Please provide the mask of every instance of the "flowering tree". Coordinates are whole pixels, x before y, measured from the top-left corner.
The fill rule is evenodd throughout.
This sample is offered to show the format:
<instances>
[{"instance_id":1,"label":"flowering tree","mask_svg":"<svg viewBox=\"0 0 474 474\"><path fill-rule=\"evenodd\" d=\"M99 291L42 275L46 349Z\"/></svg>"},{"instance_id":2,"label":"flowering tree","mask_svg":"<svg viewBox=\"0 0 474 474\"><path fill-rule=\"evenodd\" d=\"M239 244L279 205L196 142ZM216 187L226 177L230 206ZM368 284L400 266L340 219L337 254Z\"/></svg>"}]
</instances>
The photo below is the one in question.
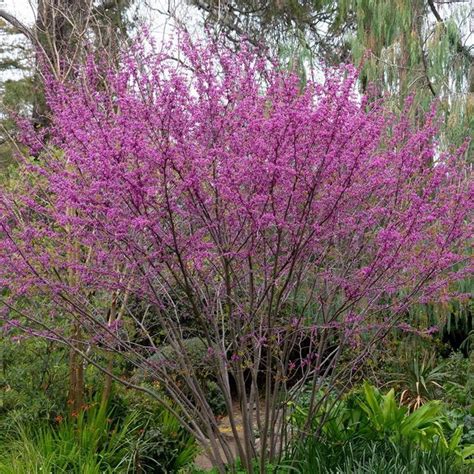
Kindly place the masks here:
<instances>
[{"instance_id":1,"label":"flowering tree","mask_svg":"<svg viewBox=\"0 0 474 474\"><path fill-rule=\"evenodd\" d=\"M178 58L136 46L123 55L121 71L107 70L91 59L71 83L48 82L48 100L52 113L51 127L40 134L24 128L24 141L39 158L21 160L21 185L3 186L0 196L0 268L4 329L19 328L31 334L61 341L114 378L107 354L117 353L151 373L163 389L140 388L165 403L171 398L182 423L208 448L212 460L220 471L238 455L249 473L256 456L264 463L278 456L296 435L287 426L289 403L306 385L313 387L306 427L324 399L315 396L320 386L344 387L376 342L401 320L411 302L449 297L449 285L469 270L462 246L471 229L468 218L472 195L462 151L442 154L436 144L436 113L426 116L423 128L413 128L407 118L392 115L381 102L358 97L353 88L358 74L351 66L328 71L324 83L308 83L302 91L298 79L244 47L238 54L226 52L213 43L193 44L186 39L180 43ZM219 428L184 341L191 336L199 338L207 349L206 361L225 398L236 445L236 454ZM132 296L153 307L153 320L129 310ZM243 437L231 407L236 399L241 410ZM160 343L172 346L172 356L150 357L160 352Z\"/></svg>"}]
</instances>

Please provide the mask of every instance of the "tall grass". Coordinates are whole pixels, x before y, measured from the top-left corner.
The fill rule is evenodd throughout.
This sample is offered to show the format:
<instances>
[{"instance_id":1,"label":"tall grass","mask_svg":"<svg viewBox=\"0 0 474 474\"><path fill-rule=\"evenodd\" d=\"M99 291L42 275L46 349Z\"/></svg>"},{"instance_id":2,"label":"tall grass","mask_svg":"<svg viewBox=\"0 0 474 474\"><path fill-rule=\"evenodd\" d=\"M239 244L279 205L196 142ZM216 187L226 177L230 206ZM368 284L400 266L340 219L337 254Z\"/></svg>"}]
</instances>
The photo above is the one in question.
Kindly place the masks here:
<instances>
[{"instance_id":1,"label":"tall grass","mask_svg":"<svg viewBox=\"0 0 474 474\"><path fill-rule=\"evenodd\" d=\"M427 474L467 474L471 472L467 466L463 466L453 454L442 453L437 449L421 450L412 445L395 443L390 441L364 443L359 440L353 443L347 442L342 445L328 444L309 438L293 452L292 459L281 464L274 472L282 473L313 474Z\"/></svg>"},{"instance_id":2,"label":"tall grass","mask_svg":"<svg viewBox=\"0 0 474 474\"><path fill-rule=\"evenodd\" d=\"M2 439L0 447L0 474L54 474L145 473L174 473L191 464L198 451L198 447L194 439L181 427L178 419L168 410L162 408L151 410L135 407L121 411L117 404L112 408L108 408L97 402L74 418L60 419L56 426L46 423L31 425L20 424Z\"/></svg>"},{"instance_id":3,"label":"tall grass","mask_svg":"<svg viewBox=\"0 0 474 474\"><path fill-rule=\"evenodd\" d=\"M0 457L0 473L5 474L42 474L46 473L93 474L119 472L132 472L131 467L134 461L133 456L133 436L139 427L136 414L130 414L119 424L114 424L108 417L109 413L104 407L93 406L86 412L82 412L74 419L64 420L55 427L49 425L33 426L18 425L15 435L10 435L10 439L4 443Z\"/></svg>"}]
</instances>

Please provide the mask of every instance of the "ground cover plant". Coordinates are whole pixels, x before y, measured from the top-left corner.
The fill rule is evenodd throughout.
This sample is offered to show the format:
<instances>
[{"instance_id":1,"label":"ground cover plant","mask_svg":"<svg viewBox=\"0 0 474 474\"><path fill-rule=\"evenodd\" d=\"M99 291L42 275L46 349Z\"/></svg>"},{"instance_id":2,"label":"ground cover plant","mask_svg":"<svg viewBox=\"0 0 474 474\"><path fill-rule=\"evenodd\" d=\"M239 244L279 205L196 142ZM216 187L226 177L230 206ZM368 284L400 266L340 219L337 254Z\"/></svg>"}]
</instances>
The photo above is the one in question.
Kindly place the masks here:
<instances>
[{"instance_id":1,"label":"ground cover plant","mask_svg":"<svg viewBox=\"0 0 474 474\"><path fill-rule=\"evenodd\" d=\"M392 328L423 333L405 321L411 305L465 297L455 293L453 284L472 271L465 245L471 234L472 186L463 147L443 152L437 139L438 119L434 109L413 124L409 99L402 114L396 114L378 97L356 93L358 70L350 65L326 70L323 82L302 81L247 43L235 54L210 39L197 42L185 35L160 53L143 38L123 52L119 70L91 57L67 82L47 76L47 96L52 125L39 131L24 123L21 136L30 153L22 155L17 181L3 184L0 191L0 281L4 331L63 343L71 349L72 373L70 398L75 409L81 408L84 361L105 372L108 385L114 379L159 401L204 448L219 473L235 463L236 453L246 473L281 463L294 442L303 442L310 429L320 434L328 425L324 410L333 395L336 401L356 380L359 369ZM387 398L395 417L413 420L417 414L438 410L438 405L414 394L413 414ZM210 381L216 385L232 430L233 442L219 430L219 417L207 395ZM114 372L116 359L155 381L147 386ZM294 431L292 406L310 386L308 404ZM206 378L201 377L189 339L205 347ZM133 300L146 304L144 311L131 311ZM434 424L430 433L442 438Z\"/></svg>"}]
</instances>

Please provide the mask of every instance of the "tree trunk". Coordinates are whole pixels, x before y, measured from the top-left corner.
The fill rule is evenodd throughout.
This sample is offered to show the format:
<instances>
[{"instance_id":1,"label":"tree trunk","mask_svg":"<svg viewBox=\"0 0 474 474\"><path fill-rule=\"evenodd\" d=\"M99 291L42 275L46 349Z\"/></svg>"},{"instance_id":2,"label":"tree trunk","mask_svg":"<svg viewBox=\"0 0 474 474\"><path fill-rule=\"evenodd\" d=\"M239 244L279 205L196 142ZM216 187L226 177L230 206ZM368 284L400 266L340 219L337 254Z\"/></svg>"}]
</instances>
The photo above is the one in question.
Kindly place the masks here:
<instances>
[{"instance_id":1,"label":"tree trunk","mask_svg":"<svg viewBox=\"0 0 474 474\"><path fill-rule=\"evenodd\" d=\"M73 414L78 414L82 409L84 405L84 391L85 387L84 376L84 362L82 357L72 348L70 349L69 366L69 385L68 402L70 406L70 412ZM81 328L78 322L73 324L72 338L75 342L79 347L82 336Z\"/></svg>"}]
</instances>

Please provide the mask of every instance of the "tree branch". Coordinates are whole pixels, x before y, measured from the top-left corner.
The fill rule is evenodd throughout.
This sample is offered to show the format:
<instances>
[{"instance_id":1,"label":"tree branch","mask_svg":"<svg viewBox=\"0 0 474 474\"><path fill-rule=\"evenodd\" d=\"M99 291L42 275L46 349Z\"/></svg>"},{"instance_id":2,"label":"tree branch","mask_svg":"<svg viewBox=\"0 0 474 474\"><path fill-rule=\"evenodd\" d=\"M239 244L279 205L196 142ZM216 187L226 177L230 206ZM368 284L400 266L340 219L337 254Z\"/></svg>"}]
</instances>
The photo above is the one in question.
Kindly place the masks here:
<instances>
[{"instance_id":1,"label":"tree branch","mask_svg":"<svg viewBox=\"0 0 474 474\"><path fill-rule=\"evenodd\" d=\"M440 14L439 13L435 5L434 4L433 0L428 0L428 4L430 8L431 11L435 17L438 23L444 23L444 21Z\"/></svg>"},{"instance_id":2,"label":"tree branch","mask_svg":"<svg viewBox=\"0 0 474 474\"><path fill-rule=\"evenodd\" d=\"M22 22L17 18L4 10L5 9L0 9L0 18L4 19L7 22L11 25L20 33L27 37L31 41L36 44L38 43L36 36L31 29Z\"/></svg>"},{"instance_id":3,"label":"tree branch","mask_svg":"<svg viewBox=\"0 0 474 474\"><path fill-rule=\"evenodd\" d=\"M429 7L437 22L443 25L443 26L446 31L446 25L444 20L441 16L437 9L433 0L427 0ZM457 42L457 50L470 60L472 60L473 56L469 48L462 44L460 38ZM459 3L461 2L457 2L455 3ZM454 3L456 2L451 2Z\"/></svg>"}]
</instances>

